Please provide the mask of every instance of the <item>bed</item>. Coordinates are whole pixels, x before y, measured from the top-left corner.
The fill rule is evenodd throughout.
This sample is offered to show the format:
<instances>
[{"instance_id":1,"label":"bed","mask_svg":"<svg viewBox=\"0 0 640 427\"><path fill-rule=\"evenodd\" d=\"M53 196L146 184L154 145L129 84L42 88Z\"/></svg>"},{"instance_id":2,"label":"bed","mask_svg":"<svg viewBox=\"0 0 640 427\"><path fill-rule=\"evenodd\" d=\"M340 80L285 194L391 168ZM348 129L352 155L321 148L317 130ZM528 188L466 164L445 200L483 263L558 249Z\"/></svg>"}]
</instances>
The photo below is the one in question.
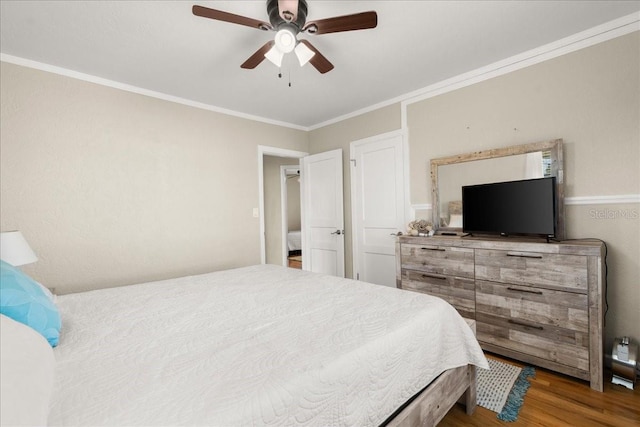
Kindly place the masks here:
<instances>
[{"instance_id":1,"label":"bed","mask_svg":"<svg viewBox=\"0 0 640 427\"><path fill-rule=\"evenodd\" d=\"M470 327L449 304L436 297L277 266L261 265L151 283L65 295L56 298L63 324L58 345L53 350L55 365L47 420L49 425L312 425L323 426L434 425L461 396L466 400L468 412L475 406L475 366L489 367Z\"/></svg>"},{"instance_id":2,"label":"bed","mask_svg":"<svg viewBox=\"0 0 640 427\"><path fill-rule=\"evenodd\" d=\"M299 254L298 252L302 250L301 235L301 230L295 231L289 231L287 234L287 240L288 250L290 254L294 253Z\"/></svg>"}]
</instances>

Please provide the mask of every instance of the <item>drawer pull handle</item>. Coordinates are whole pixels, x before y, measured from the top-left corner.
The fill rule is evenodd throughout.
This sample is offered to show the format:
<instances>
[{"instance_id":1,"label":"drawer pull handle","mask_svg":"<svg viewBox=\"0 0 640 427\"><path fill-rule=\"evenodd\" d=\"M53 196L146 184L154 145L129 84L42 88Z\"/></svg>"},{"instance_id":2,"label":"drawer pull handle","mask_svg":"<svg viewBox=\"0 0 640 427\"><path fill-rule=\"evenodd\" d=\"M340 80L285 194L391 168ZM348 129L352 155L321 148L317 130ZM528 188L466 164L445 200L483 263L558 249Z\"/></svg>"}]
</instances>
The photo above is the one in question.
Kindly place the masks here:
<instances>
[{"instance_id":1,"label":"drawer pull handle","mask_svg":"<svg viewBox=\"0 0 640 427\"><path fill-rule=\"evenodd\" d=\"M422 250L440 251L445 251L445 249L443 248L435 248L425 247L421 247Z\"/></svg>"},{"instance_id":2,"label":"drawer pull handle","mask_svg":"<svg viewBox=\"0 0 640 427\"><path fill-rule=\"evenodd\" d=\"M422 274L422 277L425 278L432 278L442 280L446 280L447 278L448 277L444 276L429 274Z\"/></svg>"},{"instance_id":3,"label":"drawer pull handle","mask_svg":"<svg viewBox=\"0 0 640 427\"><path fill-rule=\"evenodd\" d=\"M539 295L543 295L543 293L542 291L534 290L522 289L510 287L507 287L508 290L513 291L527 293L535 294Z\"/></svg>"},{"instance_id":4,"label":"drawer pull handle","mask_svg":"<svg viewBox=\"0 0 640 427\"><path fill-rule=\"evenodd\" d=\"M532 258L537 259L541 259L543 258L542 255L534 254L521 253L513 252L509 252L508 251L507 256L513 257Z\"/></svg>"},{"instance_id":5,"label":"drawer pull handle","mask_svg":"<svg viewBox=\"0 0 640 427\"><path fill-rule=\"evenodd\" d=\"M541 326L535 325L531 325L527 323L518 321L516 320L510 319L509 318L508 323L521 326L527 327L539 330L543 330L544 328Z\"/></svg>"}]
</instances>

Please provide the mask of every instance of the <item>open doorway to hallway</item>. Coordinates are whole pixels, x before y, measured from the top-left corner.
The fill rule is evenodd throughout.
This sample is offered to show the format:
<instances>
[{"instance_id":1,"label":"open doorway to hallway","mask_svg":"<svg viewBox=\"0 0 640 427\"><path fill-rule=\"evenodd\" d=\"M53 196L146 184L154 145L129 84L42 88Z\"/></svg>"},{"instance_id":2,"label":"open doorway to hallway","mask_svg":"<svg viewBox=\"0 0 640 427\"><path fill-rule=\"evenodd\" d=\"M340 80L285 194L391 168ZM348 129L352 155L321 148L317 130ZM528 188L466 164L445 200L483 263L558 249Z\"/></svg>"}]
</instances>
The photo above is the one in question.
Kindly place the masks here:
<instances>
[{"instance_id":1,"label":"open doorway to hallway","mask_svg":"<svg viewBox=\"0 0 640 427\"><path fill-rule=\"evenodd\" d=\"M301 251L301 213L299 171L299 159L304 157L307 153L273 147L259 146L260 197L261 213L261 239L262 263L290 266L288 235L290 231L298 231L297 235L299 243L293 242L294 250ZM302 257L292 259L291 267L302 268ZM292 256L300 256L301 252L293 252ZM287 180L287 174L292 177Z\"/></svg>"},{"instance_id":2,"label":"open doorway to hallway","mask_svg":"<svg viewBox=\"0 0 640 427\"><path fill-rule=\"evenodd\" d=\"M288 267L302 269L302 245L300 183L301 182L300 165L280 166L281 190L282 233L283 241L287 243L282 245L283 259L286 258Z\"/></svg>"}]
</instances>

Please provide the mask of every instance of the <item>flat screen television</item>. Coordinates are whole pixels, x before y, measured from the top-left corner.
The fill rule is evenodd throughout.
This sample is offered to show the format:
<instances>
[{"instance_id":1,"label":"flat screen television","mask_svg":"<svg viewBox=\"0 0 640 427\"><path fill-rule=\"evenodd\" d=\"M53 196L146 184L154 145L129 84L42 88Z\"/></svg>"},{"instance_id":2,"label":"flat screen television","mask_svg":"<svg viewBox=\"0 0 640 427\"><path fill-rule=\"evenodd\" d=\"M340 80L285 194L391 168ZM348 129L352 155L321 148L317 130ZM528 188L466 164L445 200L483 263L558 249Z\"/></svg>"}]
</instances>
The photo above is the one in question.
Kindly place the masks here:
<instances>
[{"instance_id":1,"label":"flat screen television","mask_svg":"<svg viewBox=\"0 0 640 427\"><path fill-rule=\"evenodd\" d=\"M463 232L473 234L528 235L542 235L548 237L555 237L557 225L556 200L556 177L543 178L475 185L462 187Z\"/></svg>"}]
</instances>

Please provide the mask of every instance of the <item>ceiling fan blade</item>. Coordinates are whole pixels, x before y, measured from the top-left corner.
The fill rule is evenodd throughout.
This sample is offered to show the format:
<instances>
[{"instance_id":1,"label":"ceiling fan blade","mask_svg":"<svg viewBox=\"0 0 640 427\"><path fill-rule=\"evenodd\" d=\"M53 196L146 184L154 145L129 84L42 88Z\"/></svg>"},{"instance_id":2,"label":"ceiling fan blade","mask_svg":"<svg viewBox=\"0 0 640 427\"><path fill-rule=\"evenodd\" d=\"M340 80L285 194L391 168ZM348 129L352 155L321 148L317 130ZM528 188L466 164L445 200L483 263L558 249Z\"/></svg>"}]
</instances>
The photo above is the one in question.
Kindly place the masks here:
<instances>
[{"instance_id":1,"label":"ceiling fan blade","mask_svg":"<svg viewBox=\"0 0 640 427\"><path fill-rule=\"evenodd\" d=\"M375 28L377 25L377 13L373 11L324 19L309 22L303 27L302 31L307 31L312 34L323 34L348 31Z\"/></svg>"},{"instance_id":2,"label":"ceiling fan blade","mask_svg":"<svg viewBox=\"0 0 640 427\"><path fill-rule=\"evenodd\" d=\"M301 42L316 54L308 61L322 74L326 73L330 71L334 68L334 65L328 61L326 57L325 57L310 43L306 40L300 40L300 44Z\"/></svg>"},{"instance_id":3,"label":"ceiling fan blade","mask_svg":"<svg viewBox=\"0 0 640 427\"><path fill-rule=\"evenodd\" d=\"M275 43L272 39L266 43L260 48L252 55L242 64L241 63L241 68L246 69L253 69L261 63L265 58L265 54L272 48Z\"/></svg>"},{"instance_id":4,"label":"ceiling fan blade","mask_svg":"<svg viewBox=\"0 0 640 427\"><path fill-rule=\"evenodd\" d=\"M297 20L298 8L298 0L278 0L278 9L280 17L287 22L294 22Z\"/></svg>"},{"instance_id":5,"label":"ceiling fan blade","mask_svg":"<svg viewBox=\"0 0 640 427\"><path fill-rule=\"evenodd\" d=\"M214 9L207 8L199 5L193 5L192 11L194 15L207 18L242 25L263 30L273 30L273 27L268 23L258 20L234 14Z\"/></svg>"}]
</instances>

